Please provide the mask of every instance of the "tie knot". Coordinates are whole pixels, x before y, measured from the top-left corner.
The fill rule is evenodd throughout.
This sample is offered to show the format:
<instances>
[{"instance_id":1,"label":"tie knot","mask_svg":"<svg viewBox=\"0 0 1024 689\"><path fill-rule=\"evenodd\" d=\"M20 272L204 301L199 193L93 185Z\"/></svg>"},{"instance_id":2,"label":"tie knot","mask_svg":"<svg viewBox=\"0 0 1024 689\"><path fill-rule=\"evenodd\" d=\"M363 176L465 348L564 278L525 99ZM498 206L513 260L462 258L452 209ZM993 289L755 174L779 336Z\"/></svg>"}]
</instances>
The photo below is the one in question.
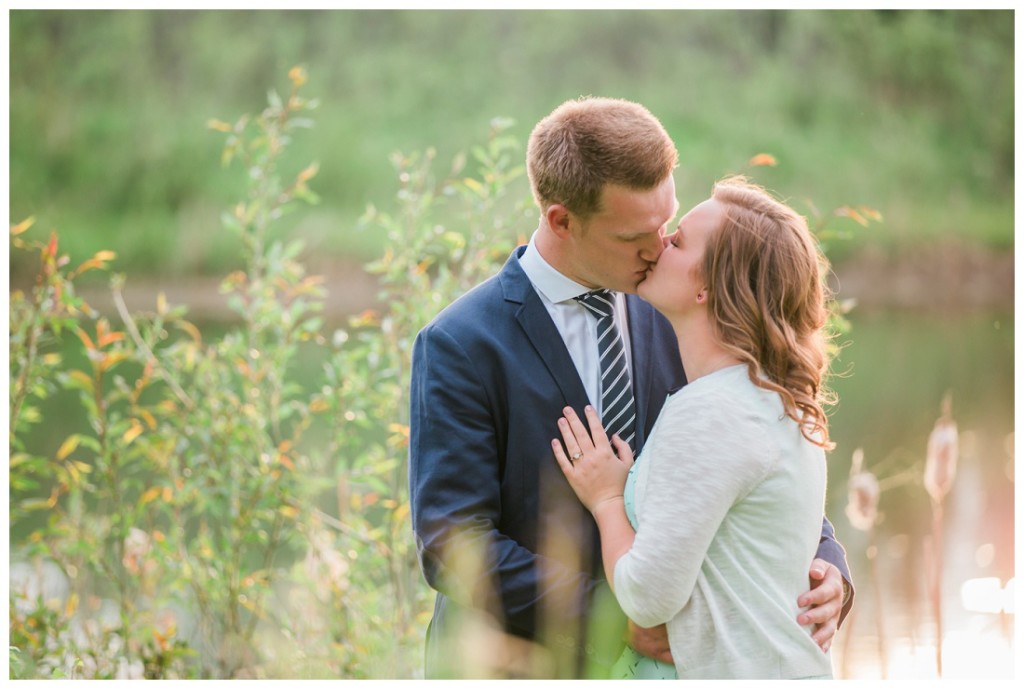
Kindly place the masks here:
<instances>
[{"instance_id":1,"label":"tie knot","mask_svg":"<svg viewBox=\"0 0 1024 689\"><path fill-rule=\"evenodd\" d=\"M610 290L604 289L589 292L574 298L598 318L606 318L612 315L614 308L614 295Z\"/></svg>"}]
</instances>

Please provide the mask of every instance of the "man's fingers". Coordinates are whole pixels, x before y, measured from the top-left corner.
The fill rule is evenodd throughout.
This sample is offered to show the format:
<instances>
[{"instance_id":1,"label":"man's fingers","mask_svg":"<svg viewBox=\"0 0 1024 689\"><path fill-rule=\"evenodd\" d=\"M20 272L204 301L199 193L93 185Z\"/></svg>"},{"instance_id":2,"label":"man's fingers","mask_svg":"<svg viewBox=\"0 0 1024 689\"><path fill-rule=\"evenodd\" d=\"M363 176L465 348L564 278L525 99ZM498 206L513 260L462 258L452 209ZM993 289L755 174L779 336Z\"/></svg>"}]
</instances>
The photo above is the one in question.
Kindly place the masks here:
<instances>
[{"instance_id":1,"label":"man's fingers","mask_svg":"<svg viewBox=\"0 0 1024 689\"><path fill-rule=\"evenodd\" d=\"M820 626L812 633L812 638L824 653L828 651L836 633L836 629L835 618L831 618L827 623Z\"/></svg>"},{"instance_id":2,"label":"man's fingers","mask_svg":"<svg viewBox=\"0 0 1024 689\"><path fill-rule=\"evenodd\" d=\"M821 625L833 620L837 621L841 610L841 605L832 600L828 602L814 607L801 613L798 617L798 622L803 625L810 624L817 625Z\"/></svg>"}]
</instances>

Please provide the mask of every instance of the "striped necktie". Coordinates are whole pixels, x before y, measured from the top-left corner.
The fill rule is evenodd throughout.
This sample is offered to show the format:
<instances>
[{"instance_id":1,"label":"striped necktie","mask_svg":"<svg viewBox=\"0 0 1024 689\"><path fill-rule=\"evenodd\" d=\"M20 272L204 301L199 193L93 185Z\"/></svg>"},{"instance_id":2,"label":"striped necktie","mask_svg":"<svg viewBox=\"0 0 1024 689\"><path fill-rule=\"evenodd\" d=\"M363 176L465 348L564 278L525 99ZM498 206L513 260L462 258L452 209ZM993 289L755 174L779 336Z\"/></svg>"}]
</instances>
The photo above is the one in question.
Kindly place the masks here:
<instances>
[{"instance_id":1,"label":"striped necktie","mask_svg":"<svg viewBox=\"0 0 1024 689\"><path fill-rule=\"evenodd\" d=\"M595 290L575 298L597 319L597 336L601 378L602 423L609 438L616 433L635 450L635 404L624 345L613 317L614 295L610 290Z\"/></svg>"}]
</instances>

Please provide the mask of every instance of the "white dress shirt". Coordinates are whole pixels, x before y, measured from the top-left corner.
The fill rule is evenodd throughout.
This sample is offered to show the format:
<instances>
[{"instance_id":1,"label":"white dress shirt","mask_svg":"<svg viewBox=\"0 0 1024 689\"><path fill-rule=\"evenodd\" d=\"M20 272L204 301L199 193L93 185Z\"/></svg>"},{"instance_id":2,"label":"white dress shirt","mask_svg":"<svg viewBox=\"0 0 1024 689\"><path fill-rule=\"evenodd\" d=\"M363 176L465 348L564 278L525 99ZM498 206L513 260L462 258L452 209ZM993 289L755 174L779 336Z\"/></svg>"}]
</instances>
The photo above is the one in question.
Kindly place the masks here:
<instances>
[{"instance_id":1,"label":"white dress shirt","mask_svg":"<svg viewBox=\"0 0 1024 689\"><path fill-rule=\"evenodd\" d=\"M547 262L536 248L535 232L519 262L551 317L563 340L580 376L592 406L602 415L600 380L601 376L597 338L597 320L574 298L592 290L565 276ZM612 292L615 302L614 319L622 338L625 349L627 365L632 377L631 347L629 337L626 303L623 293Z\"/></svg>"}]
</instances>

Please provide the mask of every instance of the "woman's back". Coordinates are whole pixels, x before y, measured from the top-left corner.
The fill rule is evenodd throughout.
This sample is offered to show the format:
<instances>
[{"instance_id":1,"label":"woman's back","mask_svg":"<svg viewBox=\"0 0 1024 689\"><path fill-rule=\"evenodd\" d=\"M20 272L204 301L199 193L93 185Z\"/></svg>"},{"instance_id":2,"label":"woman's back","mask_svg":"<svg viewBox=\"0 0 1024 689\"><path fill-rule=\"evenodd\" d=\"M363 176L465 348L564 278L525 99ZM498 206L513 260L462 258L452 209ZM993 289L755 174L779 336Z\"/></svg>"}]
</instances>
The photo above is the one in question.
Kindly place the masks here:
<instances>
[{"instance_id":1,"label":"woman's back","mask_svg":"<svg viewBox=\"0 0 1024 689\"><path fill-rule=\"evenodd\" d=\"M668 399L635 469L637 533L632 549L618 561L614 574L616 595L627 615L642 627L666 623L679 677L711 678L722 677L790 678L830 676L830 660L811 639L810 631L798 625L796 600L808 585L807 572L818 545L822 526L826 471L823 450L804 439L796 422L784 414L780 396L751 383L745 364L722 369L696 380Z\"/></svg>"}]
</instances>

